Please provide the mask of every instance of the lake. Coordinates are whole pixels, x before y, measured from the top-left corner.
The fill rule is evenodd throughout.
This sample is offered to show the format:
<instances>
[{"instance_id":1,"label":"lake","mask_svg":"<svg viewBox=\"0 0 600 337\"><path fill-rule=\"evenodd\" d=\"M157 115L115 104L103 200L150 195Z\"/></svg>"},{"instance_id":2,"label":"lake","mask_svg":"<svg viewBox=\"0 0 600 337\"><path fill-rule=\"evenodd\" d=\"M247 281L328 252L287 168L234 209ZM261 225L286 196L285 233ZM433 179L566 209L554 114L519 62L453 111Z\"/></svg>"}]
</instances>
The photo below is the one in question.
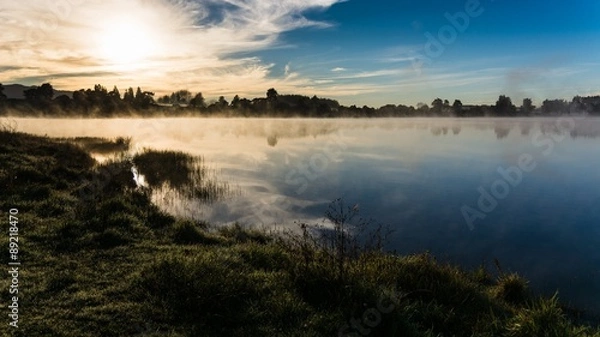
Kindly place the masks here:
<instances>
[{"instance_id":1,"label":"lake","mask_svg":"<svg viewBox=\"0 0 600 337\"><path fill-rule=\"evenodd\" d=\"M400 253L431 251L439 260L455 262L471 269L484 262L493 270L493 260L497 257L503 269L517 272L529 279L536 290L550 295L559 288L559 296L573 305L600 313L600 119L575 117L504 119L186 119L182 118L82 120L36 119L17 118L10 121L20 131L55 137L131 137L133 152L147 148L179 150L204 157L204 162L217 172L218 178L236 187L239 192L223 200L209 203L192 200L175 200L168 194L155 196L156 203L173 214L203 219L218 224L234 222L282 228L295 226L294 222L320 223L330 202L340 197L349 205L356 205L363 216L391 226L394 230L387 247Z\"/></svg>"}]
</instances>

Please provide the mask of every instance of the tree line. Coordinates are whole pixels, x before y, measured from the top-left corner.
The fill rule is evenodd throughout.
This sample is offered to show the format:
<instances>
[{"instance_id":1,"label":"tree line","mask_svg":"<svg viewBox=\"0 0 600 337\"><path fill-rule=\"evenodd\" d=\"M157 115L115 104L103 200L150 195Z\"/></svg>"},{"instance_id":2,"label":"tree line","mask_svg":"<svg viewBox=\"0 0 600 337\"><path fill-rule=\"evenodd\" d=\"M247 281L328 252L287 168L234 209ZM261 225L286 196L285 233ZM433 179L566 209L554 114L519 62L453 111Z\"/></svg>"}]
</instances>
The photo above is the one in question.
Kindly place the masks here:
<instances>
[{"instance_id":1,"label":"tree line","mask_svg":"<svg viewBox=\"0 0 600 337\"><path fill-rule=\"evenodd\" d=\"M207 102L202 93L193 93L186 89L173 92L155 99L155 93L137 88L130 87L122 94L115 85L111 91L99 84L92 88L73 91L72 96L64 95L54 96L54 89L50 83L45 83L40 86L34 86L24 91L24 99L10 99L3 93L4 87L0 83L0 114L6 115L9 111L13 114L59 117L77 116L82 117L153 116L159 115L178 116L209 116L213 115L247 117L391 117L429 116L436 117L480 117L491 116L506 117L540 115L586 114L600 115L600 96L574 97L570 102L563 99L544 100L540 107L533 106L531 98L523 99L522 104L517 107L508 96L500 95L495 105L466 105L456 98L452 104L446 99L436 98L430 104L422 103L413 106L389 104L376 108L365 106L344 106L332 99L291 94L281 95L273 88L267 90L265 97L249 99L235 95L229 103L223 95L213 102Z\"/></svg>"}]
</instances>

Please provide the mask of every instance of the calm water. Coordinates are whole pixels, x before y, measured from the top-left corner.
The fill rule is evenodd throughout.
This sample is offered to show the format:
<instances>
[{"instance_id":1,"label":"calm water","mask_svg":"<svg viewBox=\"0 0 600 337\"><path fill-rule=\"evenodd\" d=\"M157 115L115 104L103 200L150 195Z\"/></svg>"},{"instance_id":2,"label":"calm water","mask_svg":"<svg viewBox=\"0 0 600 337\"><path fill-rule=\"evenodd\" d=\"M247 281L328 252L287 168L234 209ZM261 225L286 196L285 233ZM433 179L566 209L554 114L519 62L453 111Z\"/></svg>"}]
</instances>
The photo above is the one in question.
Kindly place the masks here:
<instances>
[{"instance_id":1,"label":"calm water","mask_svg":"<svg viewBox=\"0 0 600 337\"><path fill-rule=\"evenodd\" d=\"M208 205L189 200L175 202L168 196L157 196L156 201L171 212L221 223L236 221L253 224L292 226L294 221L320 221L328 205L333 199L341 197L350 205L357 204L363 215L395 228L389 247L403 253L430 251L441 259L473 267L485 261L488 265L497 257L504 269L518 272L530 279L537 290L551 294L559 287L560 297L579 307L600 311L600 119L574 117L535 119L469 119L283 120L253 119L63 120L15 119L14 123L20 131L64 137L85 136L111 137L132 136L134 152L146 147L158 149L174 149L204 156L206 162L219 172L220 178L238 186L241 192L227 200Z\"/></svg>"}]
</instances>

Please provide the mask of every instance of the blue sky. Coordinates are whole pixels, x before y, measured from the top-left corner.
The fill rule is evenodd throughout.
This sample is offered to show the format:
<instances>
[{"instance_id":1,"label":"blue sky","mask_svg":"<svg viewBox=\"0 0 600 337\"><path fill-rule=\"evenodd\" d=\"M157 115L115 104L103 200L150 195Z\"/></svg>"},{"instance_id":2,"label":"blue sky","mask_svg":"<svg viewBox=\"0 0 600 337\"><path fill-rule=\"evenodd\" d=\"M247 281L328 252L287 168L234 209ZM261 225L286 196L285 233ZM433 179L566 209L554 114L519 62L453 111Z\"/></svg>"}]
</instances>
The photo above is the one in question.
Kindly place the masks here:
<instances>
[{"instance_id":1,"label":"blue sky","mask_svg":"<svg viewBox=\"0 0 600 337\"><path fill-rule=\"evenodd\" d=\"M206 97L261 96L272 86L282 93L296 93L332 97L344 104L368 105L429 103L435 98L460 99L465 103L494 103L500 93L509 95L518 105L524 97L531 97L539 105L544 98L570 98L575 95L600 94L600 1L557 2L482 0L419 1L313 0L247 0L205 1L179 0L86 1L64 0L55 3L41 0L15 1L0 0L0 57L6 63L0 66L0 82L34 84L50 81L59 89L77 89L98 83L122 88L140 85L159 94L181 89L204 93ZM460 17L457 28L449 21L448 16Z\"/></svg>"}]
</instances>

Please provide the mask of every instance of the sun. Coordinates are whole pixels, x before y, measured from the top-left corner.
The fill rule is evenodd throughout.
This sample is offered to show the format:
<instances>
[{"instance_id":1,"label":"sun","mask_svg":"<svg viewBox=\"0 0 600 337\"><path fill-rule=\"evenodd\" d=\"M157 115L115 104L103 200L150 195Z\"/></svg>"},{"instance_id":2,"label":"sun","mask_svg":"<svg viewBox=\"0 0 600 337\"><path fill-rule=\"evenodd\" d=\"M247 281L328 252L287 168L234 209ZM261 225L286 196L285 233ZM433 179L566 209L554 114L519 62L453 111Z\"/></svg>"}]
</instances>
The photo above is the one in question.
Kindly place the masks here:
<instances>
[{"instance_id":1,"label":"sun","mask_svg":"<svg viewBox=\"0 0 600 337\"><path fill-rule=\"evenodd\" d=\"M141 21L131 17L122 17L108 21L106 25L100 29L97 47L99 56L107 65L117 68L133 68L141 65L155 54L157 47L157 43L154 37L153 31L150 26Z\"/></svg>"}]
</instances>

